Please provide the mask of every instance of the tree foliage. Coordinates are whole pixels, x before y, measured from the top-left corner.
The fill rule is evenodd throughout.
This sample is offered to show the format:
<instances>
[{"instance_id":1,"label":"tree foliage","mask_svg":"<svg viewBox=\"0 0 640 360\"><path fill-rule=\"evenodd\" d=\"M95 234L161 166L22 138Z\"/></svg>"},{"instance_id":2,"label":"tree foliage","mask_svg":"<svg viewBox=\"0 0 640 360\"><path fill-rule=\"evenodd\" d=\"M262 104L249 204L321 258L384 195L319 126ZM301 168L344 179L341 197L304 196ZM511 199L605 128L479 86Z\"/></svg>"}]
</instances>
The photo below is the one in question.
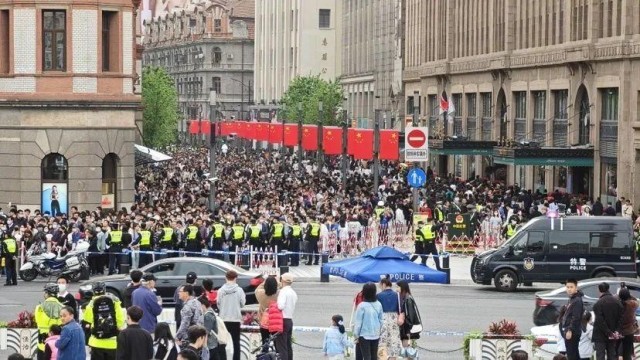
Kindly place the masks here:
<instances>
[{"instance_id":1,"label":"tree foliage","mask_svg":"<svg viewBox=\"0 0 640 360\"><path fill-rule=\"evenodd\" d=\"M143 138L145 146L158 149L162 148L175 142L177 138L177 123L179 119L178 104L178 96L173 80L164 69L156 67L147 67L143 70L142 83L143 123Z\"/></svg>"},{"instance_id":2,"label":"tree foliage","mask_svg":"<svg viewBox=\"0 0 640 360\"><path fill-rule=\"evenodd\" d=\"M337 80L331 81L324 80L318 76L308 76L302 77L298 76L293 79L281 100L281 106L285 107L280 112L280 116L284 116L289 121L293 121L299 119L302 115L303 123L310 124L318 124L318 120L320 119L319 102L322 101L323 108L322 115L322 125L340 125L341 117L336 113L341 109L341 105L343 100L343 91L341 86ZM303 107L300 112L298 103Z\"/></svg>"}]
</instances>

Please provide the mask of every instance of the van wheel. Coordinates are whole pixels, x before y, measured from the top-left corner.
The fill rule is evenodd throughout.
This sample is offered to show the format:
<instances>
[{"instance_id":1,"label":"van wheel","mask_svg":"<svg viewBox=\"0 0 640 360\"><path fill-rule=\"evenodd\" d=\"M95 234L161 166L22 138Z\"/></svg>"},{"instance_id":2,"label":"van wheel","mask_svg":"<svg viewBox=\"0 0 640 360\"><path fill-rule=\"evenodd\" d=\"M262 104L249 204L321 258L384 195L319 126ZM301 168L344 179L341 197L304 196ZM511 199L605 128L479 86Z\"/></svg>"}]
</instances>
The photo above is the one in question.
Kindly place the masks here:
<instances>
[{"instance_id":1,"label":"van wheel","mask_svg":"<svg viewBox=\"0 0 640 360\"><path fill-rule=\"evenodd\" d=\"M594 277L597 278L601 278L612 277L615 275L608 271L600 271L596 273Z\"/></svg>"},{"instance_id":2,"label":"van wheel","mask_svg":"<svg viewBox=\"0 0 640 360\"><path fill-rule=\"evenodd\" d=\"M516 275L512 270L505 269L499 271L494 278L494 284L497 290L504 292L514 292L518 284L518 279Z\"/></svg>"}]
</instances>

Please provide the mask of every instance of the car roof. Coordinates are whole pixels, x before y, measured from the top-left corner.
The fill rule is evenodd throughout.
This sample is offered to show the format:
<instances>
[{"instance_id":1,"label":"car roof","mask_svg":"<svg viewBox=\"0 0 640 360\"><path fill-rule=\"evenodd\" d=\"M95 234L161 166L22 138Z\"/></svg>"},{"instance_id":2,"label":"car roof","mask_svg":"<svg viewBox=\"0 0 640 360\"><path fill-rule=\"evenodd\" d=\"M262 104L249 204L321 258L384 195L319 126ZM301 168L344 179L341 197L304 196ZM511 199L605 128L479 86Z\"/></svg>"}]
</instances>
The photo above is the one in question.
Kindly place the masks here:
<instances>
[{"instance_id":1,"label":"car roof","mask_svg":"<svg viewBox=\"0 0 640 360\"><path fill-rule=\"evenodd\" d=\"M150 267L166 263L174 263L197 262L211 264L227 270L235 270L239 275L254 276L260 275L259 273L246 270L236 266L224 261L217 259L213 259L205 257L175 257L173 258L167 258L161 259L147 265L141 269L143 272Z\"/></svg>"},{"instance_id":2,"label":"car roof","mask_svg":"<svg viewBox=\"0 0 640 360\"><path fill-rule=\"evenodd\" d=\"M570 216L553 220L558 224L562 224L555 227L556 231L561 229L571 231L595 231L592 229L597 229L601 231L632 231L632 222L628 219L620 217L604 216L592 216L588 217L580 216ZM551 224L550 219L544 216L540 216L530 220L527 224L528 230L550 230Z\"/></svg>"},{"instance_id":3,"label":"car roof","mask_svg":"<svg viewBox=\"0 0 640 360\"><path fill-rule=\"evenodd\" d=\"M593 286L599 284L603 282L610 284L619 284L623 282L627 285L631 285L636 287L640 287L640 282L636 279L632 278L616 277L609 277L605 278L594 278L582 280L578 281L578 289L589 286ZM536 293L537 296L552 296L556 295L565 291L565 287L562 286L553 290L548 290L537 292Z\"/></svg>"}]
</instances>

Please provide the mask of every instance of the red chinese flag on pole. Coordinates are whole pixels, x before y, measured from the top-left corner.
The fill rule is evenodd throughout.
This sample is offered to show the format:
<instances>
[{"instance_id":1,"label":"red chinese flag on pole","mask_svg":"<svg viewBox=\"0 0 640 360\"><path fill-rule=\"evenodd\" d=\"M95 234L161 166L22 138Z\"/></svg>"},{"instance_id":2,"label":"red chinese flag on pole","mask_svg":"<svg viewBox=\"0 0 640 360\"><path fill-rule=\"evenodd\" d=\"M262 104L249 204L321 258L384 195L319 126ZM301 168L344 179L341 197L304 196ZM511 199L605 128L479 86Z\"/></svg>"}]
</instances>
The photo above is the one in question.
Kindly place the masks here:
<instances>
[{"instance_id":1,"label":"red chinese flag on pole","mask_svg":"<svg viewBox=\"0 0 640 360\"><path fill-rule=\"evenodd\" d=\"M242 132L243 134L243 138L253 140L255 136L254 128L253 123L249 122L243 122L242 124L243 128L244 128Z\"/></svg>"},{"instance_id":2,"label":"red chinese flag on pole","mask_svg":"<svg viewBox=\"0 0 640 360\"><path fill-rule=\"evenodd\" d=\"M268 141L269 137L269 124L267 123L262 122L258 122L254 125L255 131L255 140L262 141Z\"/></svg>"},{"instance_id":3,"label":"red chinese flag on pole","mask_svg":"<svg viewBox=\"0 0 640 360\"><path fill-rule=\"evenodd\" d=\"M211 126L210 121L208 120L203 119L201 125L201 132L204 134L210 134Z\"/></svg>"},{"instance_id":4,"label":"red chinese flag on pole","mask_svg":"<svg viewBox=\"0 0 640 360\"><path fill-rule=\"evenodd\" d=\"M349 129L348 136L348 154L351 155L356 159L369 160L373 159L373 130L369 129Z\"/></svg>"},{"instance_id":5,"label":"red chinese flag on pole","mask_svg":"<svg viewBox=\"0 0 640 360\"><path fill-rule=\"evenodd\" d=\"M231 122L230 123L230 134L235 134L237 135L239 129L238 127L238 123L235 121Z\"/></svg>"},{"instance_id":6,"label":"red chinese flag on pole","mask_svg":"<svg viewBox=\"0 0 640 360\"><path fill-rule=\"evenodd\" d=\"M227 122L222 122L219 124L220 130L220 135L222 136L226 136L230 134L231 133L230 124Z\"/></svg>"},{"instance_id":7,"label":"red chinese flag on pole","mask_svg":"<svg viewBox=\"0 0 640 360\"><path fill-rule=\"evenodd\" d=\"M380 130L380 144L379 159L384 160L399 160L399 152L398 131L394 130Z\"/></svg>"},{"instance_id":8,"label":"red chinese flag on pole","mask_svg":"<svg viewBox=\"0 0 640 360\"><path fill-rule=\"evenodd\" d=\"M283 136L283 128L282 124L278 123L271 123L269 127L269 142L271 143L278 144L282 142Z\"/></svg>"},{"instance_id":9,"label":"red chinese flag on pole","mask_svg":"<svg viewBox=\"0 0 640 360\"><path fill-rule=\"evenodd\" d=\"M330 126L324 126L323 129L323 143L322 143L325 154L332 155L338 155L342 153L342 129L338 127Z\"/></svg>"},{"instance_id":10,"label":"red chinese flag on pole","mask_svg":"<svg viewBox=\"0 0 640 360\"><path fill-rule=\"evenodd\" d=\"M297 146L298 144L298 125L296 124L285 124L284 133L284 145L287 146Z\"/></svg>"},{"instance_id":11,"label":"red chinese flag on pole","mask_svg":"<svg viewBox=\"0 0 640 360\"><path fill-rule=\"evenodd\" d=\"M314 151L318 149L318 145L317 141L318 137L318 130L316 125L303 125L303 131L302 146L304 150L310 151Z\"/></svg>"},{"instance_id":12,"label":"red chinese flag on pole","mask_svg":"<svg viewBox=\"0 0 640 360\"><path fill-rule=\"evenodd\" d=\"M192 134L198 134L200 129L199 128L199 124L197 120L190 120L189 127L189 133Z\"/></svg>"}]
</instances>

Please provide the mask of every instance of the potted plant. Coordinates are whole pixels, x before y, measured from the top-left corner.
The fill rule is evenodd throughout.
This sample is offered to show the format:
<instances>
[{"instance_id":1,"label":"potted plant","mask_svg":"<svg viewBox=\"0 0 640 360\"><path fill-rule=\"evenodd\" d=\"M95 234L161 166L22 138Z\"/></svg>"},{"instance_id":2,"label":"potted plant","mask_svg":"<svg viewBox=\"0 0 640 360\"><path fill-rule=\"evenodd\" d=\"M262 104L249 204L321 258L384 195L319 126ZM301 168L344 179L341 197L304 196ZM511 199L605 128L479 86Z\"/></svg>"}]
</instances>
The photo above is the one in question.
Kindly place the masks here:
<instances>
[{"instance_id":1,"label":"potted plant","mask_svg":"<svg viewBox=\"0 0 640 360\"><path fill-rule=\"evenodd\" d=\"M18 318L16 320L6 323L0 324L0 349L5 350L9 349L10 351L17 352L28 358L34 358L37 350L38 332L34 314L28 311L23 311L18 314Z\"/></svg>"},{"instance_id":2,"label":"potted plant","mask_svg":"<svg viewBox=\"0 0 640 360\"><path fill-rule=\"evenodd\" d=\"M463 346L465 358L469 360L496 359L507 359L513 350L523 350L530 354L533 354L533 336L526 335L522 335L519 331L515 322L503 319L499 321L491 323L487 331L483 333L476 332L465 335Z\"/></svg>"}]
</instances>

